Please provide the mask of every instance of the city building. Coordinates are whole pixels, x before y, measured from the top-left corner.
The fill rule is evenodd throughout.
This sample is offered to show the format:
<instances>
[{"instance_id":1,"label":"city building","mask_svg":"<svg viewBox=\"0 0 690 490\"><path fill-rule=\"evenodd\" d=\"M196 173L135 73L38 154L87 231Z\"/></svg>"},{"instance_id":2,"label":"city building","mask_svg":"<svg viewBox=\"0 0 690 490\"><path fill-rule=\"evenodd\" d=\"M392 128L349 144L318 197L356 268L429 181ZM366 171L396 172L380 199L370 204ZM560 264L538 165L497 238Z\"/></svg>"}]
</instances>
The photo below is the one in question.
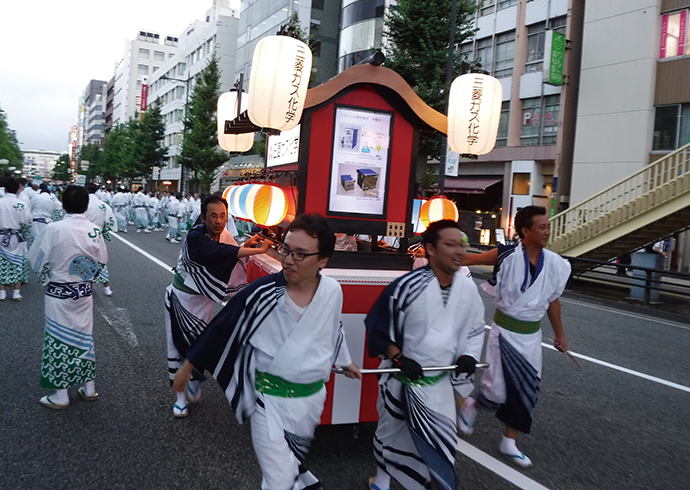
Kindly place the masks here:
<instances>
[{"instance_id":1,"label":"city building","mask_svg":"<svg viewBox=\"0 0 690 490\"><path fill-rule=\"evenodd\" d=\"M339 36L337 65L339 73L371 56L373 49L383 49L385 41L383 34L383 23L386 12L397 4L396 0L342 0L341 19Z\"/></svg>"},{"instance_id":2,"label":"city building","mask_svg":"<svg viewBox=\"0 0 690 490\"><path fill-rule=\"evenodd\" d=\"M161 188L177 191L181 190L180 181L182 174L182 169L177 161L183 136L185 109L194 86L194 78L205 66L214 53L218 59L221 76L220 90L227 93L235 83L235 65L239 18L239 11L229 8L230 0L214 0L211 8L207 11L203 20L197 20L191 24L176 38L178 46L176 51L149 79L149 104L159 103L166 126L164 143L168 150L168 160L165 167L156 174L154 179L159 183Z\"/></svg>"},{"instance_id":3,"label":"city building","mask_svg":"<svg viewBox=\"0 0 690 490\"><path fill-rule=\"evenodd\" d=\"M112 129L113 127L114 98L114 93L115 77L113 76L108 82L106 90L106 99L105 122L105 126L104 130L107 135Z\"/></svg>"},{"instance_id":4,"label":"city building","mask_svg":"<svg viewBox=\"0 0 690 490\"><path fill-rule=\"evenodd\" d=\"M83 98L83 107L79 114L83 114L82 127L83 128L81 146L85 146L91 144L97 144L102 146L105 133L105 112L107 89L107 82L99 80L91 80L84 91Z\"/></svg>"},{"instance_id":5,"label":"city building","mask_svg":"<svg viewBox=\"0 0 690 490\"><path fill-rule=\"evenodd\" d=\"M146 79L155 73L177 52L178 38L174 36L166 36L162 44L159 34L141 30L135 40L127 40L123 58L116 63L113 90L113 106L112 127L118 127L133 118L139 119L141 111L141 101L142 87L145 83Z\"/></svg>"},{"instance_id":6,"label":"city building","mask_svg":"<svg viewBox=\"0 0 690 490\"><path fill-rule=\"evenodd\" d=\"M37 151L31 150L29 151L23 151L23 161L22 176L27 178L36 177L40 177L44 179L49 179L51 175L52 170L60 156L59 152L41 150Z\"/></svg>"}]
</instances>

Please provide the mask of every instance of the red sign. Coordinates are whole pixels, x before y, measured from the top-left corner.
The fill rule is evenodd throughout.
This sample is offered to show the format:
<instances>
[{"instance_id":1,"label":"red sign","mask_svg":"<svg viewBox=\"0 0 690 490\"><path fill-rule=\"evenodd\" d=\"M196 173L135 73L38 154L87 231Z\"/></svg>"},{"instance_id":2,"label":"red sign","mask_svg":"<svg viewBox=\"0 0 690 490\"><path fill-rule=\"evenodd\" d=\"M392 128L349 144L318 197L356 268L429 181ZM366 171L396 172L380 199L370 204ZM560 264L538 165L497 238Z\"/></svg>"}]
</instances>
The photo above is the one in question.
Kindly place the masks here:
<instances>
[{"instance_id":1,"label":"red sign","mask_svg":"<svg viewBox=\"0 0 690 490\"><path fill-rule=\"evenodd\" d=\"M147 101L148 85L146 84L142 84L141 101L140 108L141 112L145 112L147 108Z\"/></svg>"}]
</instances>

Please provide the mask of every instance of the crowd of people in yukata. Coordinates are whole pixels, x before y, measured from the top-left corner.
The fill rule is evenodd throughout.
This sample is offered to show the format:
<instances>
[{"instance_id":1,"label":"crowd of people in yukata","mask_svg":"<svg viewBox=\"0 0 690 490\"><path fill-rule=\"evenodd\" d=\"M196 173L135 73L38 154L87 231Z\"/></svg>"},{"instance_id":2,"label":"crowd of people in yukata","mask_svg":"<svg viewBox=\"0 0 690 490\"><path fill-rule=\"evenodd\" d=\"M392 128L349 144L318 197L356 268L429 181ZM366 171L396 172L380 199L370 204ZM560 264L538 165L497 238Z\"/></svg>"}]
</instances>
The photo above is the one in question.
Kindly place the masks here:
<instances>
[{"instance_id":1,"label":"crowd of people in yukata","mask_svg":"<svg viewBox=\"0 0 690 490\"><path fill-rule=\"evenodd\" d=\"M129 221L146 232L190 221L171 284L161 294L166 306L165 325L173 417L189 417L191 403L201 402L202 380L212 376L222 388L239 422L249 420L254 450L262 472L261 488L281 490L321 488L320 480L307 468L307 453L326 401L326 383L335 367L351 379L362 380L362 373L351 357L342 327L343 292L339 283L322 272L334 252L336 238L329 220L317 215L298 215L287 227L280 244L256 234L239 246L228 226L228 203L217 194L183 204L177 195L146 195L140 188L133 196L122 190L112 195L93 186L67 186L59 201L47 196L40 201L15 179L6 179L0 205L0 280L3 301L8 287L13 288L13 299L21 300L20 286L33 270L45 290L45 330L40 385L52 391L39 402L52 410L69 408L71 387L85 400L96 401L92 283L108 284L106 240L110 231L125 231ZM467 254L467 239L457 222L445 219L431 224L421 237L426 262L387 285L365 318L369 356L380 358L380 368L397 368L397 372L380 374L377 405L379 420L372 447L378 471L367 481L370 490L390 489L393 479L406 489L457 488L454 467L458 433L471 436L479 409L494 413L506 426L498 451L523 470L532 466L530 458L516 446L519 432L529 434L539 393L542 366L541 321L546 315L553 329L556 349L567 351L559 300L571 272L568 262L546 249L550 228L545 208L529 206L519 211L514 222L521 241L479 254ZM246 260L257 254L269 254L281 262L282 270L247 283ZM494 265L493 277L478 289L466 266ZM480 288L494 300L497 306L487 338ZM490 364L479 381L473 380L479 359ZM450 371L428 371L424 367L454 365ZM213 305L223 303L223 308L213 317ZM50 216L46 216L48 201L54 202ZM33 214L33 199L42 214Z\"/></svg>"}]
</instances>

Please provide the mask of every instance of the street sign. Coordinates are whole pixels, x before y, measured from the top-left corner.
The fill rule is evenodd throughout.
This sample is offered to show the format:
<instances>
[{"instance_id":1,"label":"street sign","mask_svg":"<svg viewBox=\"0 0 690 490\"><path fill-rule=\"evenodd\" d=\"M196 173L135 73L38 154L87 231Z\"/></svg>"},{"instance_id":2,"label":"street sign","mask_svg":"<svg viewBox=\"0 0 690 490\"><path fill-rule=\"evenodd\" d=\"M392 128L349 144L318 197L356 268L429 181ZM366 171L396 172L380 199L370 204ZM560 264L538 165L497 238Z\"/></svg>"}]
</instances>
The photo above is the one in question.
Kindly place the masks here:
<instances>
[{"instance_id":1,"label":"street sign","mask_svg":"<svg viewBox=\"0 0 690 490\"><path fill-rule=\"evenodd\" d=\"M77 175L76 181L76 185L80 186L84 186L86 182L86 175L84 174L79 174L81 175Z\"/></svg>"},{"instance_id":2,"label":"street sign","mask_svg":"<svg viewBox=\"0 0 690 490\"><path fill-rule=\"evenodd\" d=\"M545 40L543 74L543 82L552 85L561 86L563 83L564 59L566 40L565 35L554 31L547 30Z\"/></svg>"}]
</instances>

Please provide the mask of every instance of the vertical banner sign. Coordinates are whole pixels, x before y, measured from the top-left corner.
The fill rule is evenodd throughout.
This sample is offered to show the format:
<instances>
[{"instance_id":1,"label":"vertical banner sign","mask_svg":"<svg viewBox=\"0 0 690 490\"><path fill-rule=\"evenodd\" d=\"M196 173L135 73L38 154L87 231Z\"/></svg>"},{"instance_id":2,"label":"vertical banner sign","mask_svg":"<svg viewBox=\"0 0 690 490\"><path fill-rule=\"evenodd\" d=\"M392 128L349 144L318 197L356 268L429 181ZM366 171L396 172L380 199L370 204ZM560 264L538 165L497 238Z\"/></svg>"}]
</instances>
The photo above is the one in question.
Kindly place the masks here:
<instances>
[{"instance_id":1,"label":"vertical banner sign","mask_svg":"<svg viewBox=\"0 0 690 490\"><path fill-rule=\"evenodd\" d=\"M566 39L565 35L554 31L546 31L543 74L543 82L548 84L561 86L563 82L563 74Z\"/></svg>"},{"instance_id":2,"label":"vertical banner sign","mask_svg":"<svg viewBox=\"0 0 690 490\"><path fill-rule=\"evenodd\" d=\"M666 57L667 40L668 32L669 14L664 14L662 17L661 40L660 45L660 60Z\"/></svg>"},{"instance_id":3,"label":"vertical banner sign","mask_svg":"<svg viewBox=\"0 0 690 490\"><path fill-rule=\"evenodd\" d=\"M148 84L147 77L144 77L142 82L141 99L140 109L142 113L146 111L147 109Z\"/></svg>"},{"instance_id":4,"label":"vertical banner sign","mask_svg":"<svg viewBox=\"0 0 690 490\"><path fill-rule=\"evenodd\" d=\"M687 9L680 12L679 40L678 49L678 56L685 55L686 33Z\"/></svg>"},{"instance_id":5,"label":"vertical banner sign","mask_svg":"<svg viewBox=\"0 0 690 490\"><path fill-rule=\"evenodd\" d=\"M457 177L459 168L459 154L448 147L446 159L446 166L445 175L450 176Z\"/></svg>"}]
</instances>

